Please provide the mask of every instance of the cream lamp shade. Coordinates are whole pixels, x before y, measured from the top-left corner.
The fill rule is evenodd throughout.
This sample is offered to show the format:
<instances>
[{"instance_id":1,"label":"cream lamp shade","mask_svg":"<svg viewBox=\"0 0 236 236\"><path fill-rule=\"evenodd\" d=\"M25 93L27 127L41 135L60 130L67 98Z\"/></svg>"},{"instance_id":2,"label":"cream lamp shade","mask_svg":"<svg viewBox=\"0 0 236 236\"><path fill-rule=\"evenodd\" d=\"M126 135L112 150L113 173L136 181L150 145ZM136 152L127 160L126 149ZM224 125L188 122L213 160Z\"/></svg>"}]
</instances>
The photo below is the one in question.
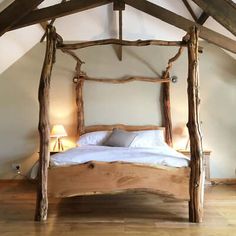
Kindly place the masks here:
<instances>
[{"instance_id":1,"label":"cream lamp shade","mask_svg":"<svg viewBox=\"0 0 236 236\"><path fill-rule=\"evenodd\" d=\"M61 137L66 137L67 135L67 133L63 125L53 125L51 132L50 137L60 138Z\"/></svg>"}]
</instances>

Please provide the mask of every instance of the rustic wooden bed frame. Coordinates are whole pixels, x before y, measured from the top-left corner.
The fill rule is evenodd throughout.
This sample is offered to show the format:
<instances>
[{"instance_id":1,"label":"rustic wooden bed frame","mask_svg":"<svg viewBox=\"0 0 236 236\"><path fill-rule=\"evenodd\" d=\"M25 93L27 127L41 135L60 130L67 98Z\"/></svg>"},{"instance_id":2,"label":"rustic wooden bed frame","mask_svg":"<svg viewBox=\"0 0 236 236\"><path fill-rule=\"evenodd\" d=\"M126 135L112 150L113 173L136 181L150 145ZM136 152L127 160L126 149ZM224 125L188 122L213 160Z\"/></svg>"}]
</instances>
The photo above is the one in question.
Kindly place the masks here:
<instances>
[{"instance_id":1,"label":"rustic wooden bed frame","mask_svg":"<svg viewBox=\"0 0 236 236\"><path fill-rule=\"evenodd\" d=\"M62 167L50 168L48 170L48 195L52 197L69 197L73 196L110 193L120 192L129 190L130 191L134 191L138 190L166 195L178 199L185 200L189 200L189 184L190 168L176 168L161 166L157 166L153 167L145 165L139 165L117 162L108 163L91 161L87 163L78 165ZM123 129L127 131L156 130L164 129L163 127L155 126L128 126L120 124L115 125L97 125L85 127L84 132L83 133L106 130L110 131L115 128Z\"/></svg>"},{"instance_id":2,"label":"rustic wooden bed frame","mask_svg":"<svg viewBox=\"0 0 236 236\"><path fill-rule=\"evenodd\" d=\"M75 81L76 83L77 96L76 100L78 109L78 134L99 130L110 130L117 127L127 130L136 130L161 129L157 126L136 126L114 125L93 126L87 127L84 126L83 98L83 85L85 80L89 80L101 82L109 82L102 79L88 79L80 70L82 62L79 59L71 50L89 46L114 43L114 40L93 41L88 43L64 44L61 38L56 33L55 28L49 25L47 28L47 38L45 58L39 85L39 101L40 107L39 122L40 144L39 173L35 218L36 221L43 221L47 219L48 201L48 196L65 197L90 194L99 194L124 191L146 191L169 196L178 199L189 201L189 222L202 222L203 213L204 170L202 161L203 156L199 117L199 98L198 87L199 83L198 70L198 28L192 27L187 35L182 40L177 42L157 41L115 41L116 44L138 46L150 45L151 44L165 46L181 46L177 54L169 60L168 65L161 78L132 78L125 80L111 80L110 83L121 83L133 81L161 82L163 86L163 105L166 140L169 145L172 145L172 132L170 110L170 105L169 88L170 84L169 71L173 62L178 58L184 46L188 48L188 106L189 112L187 125L189 130L190 140L191 158L190 167L182 168L175 168L159 166L155 167L117 162L111 163L91 162L80 165L65 167L49 168L49 151L50 133L49 110L49 96L50 80L53 63L55 62L55 53L57 48L70 55L77 61Z\"/></svg>"}]
</instances>

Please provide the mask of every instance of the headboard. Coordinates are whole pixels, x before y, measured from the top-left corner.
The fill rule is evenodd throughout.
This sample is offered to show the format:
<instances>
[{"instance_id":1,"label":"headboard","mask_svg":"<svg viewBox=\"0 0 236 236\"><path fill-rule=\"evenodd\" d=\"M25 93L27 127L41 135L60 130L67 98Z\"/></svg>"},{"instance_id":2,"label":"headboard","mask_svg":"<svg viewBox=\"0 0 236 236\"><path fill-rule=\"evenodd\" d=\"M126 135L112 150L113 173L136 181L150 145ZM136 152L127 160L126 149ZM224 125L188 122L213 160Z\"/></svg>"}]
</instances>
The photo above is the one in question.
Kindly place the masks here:
<instances>
[{"instance_id":1,"label":"headboard","mask_svg":"<svg viewBox=\"0 0 236 236\"><path fill-rule=\"evenodd\" d=\"M111 131L115 128L116 128L128 131L135 131L152 130L165 130L165 128L163 127L152 125L144 125L136 126L120 124L114 124L112 125L96 125L88 126L84 128L84 132L82 133L87 133L97 131Z\"/></svg>"}]
</instances>

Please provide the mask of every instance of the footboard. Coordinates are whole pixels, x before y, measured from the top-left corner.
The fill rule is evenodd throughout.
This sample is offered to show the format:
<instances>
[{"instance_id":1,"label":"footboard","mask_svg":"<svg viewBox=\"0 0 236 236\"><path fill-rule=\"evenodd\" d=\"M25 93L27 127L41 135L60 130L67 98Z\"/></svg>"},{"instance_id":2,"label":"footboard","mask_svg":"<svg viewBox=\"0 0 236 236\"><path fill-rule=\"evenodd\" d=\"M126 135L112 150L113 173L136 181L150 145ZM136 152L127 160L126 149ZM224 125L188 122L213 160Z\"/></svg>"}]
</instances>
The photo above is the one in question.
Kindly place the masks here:
<instances>
[{"instance_id":1,"label":"footboard","mask_svg":"<svg viewBox=\"0 0 236 236\"><path fill-rule=\"evenodd\" d=\"M82 195L105 194L126 191L143 191L150 192L172 197L176 199L189 200L189 188L190 168L187 167L183 168L176 168L160 166L156 166L154 167L150 166L116 162L111 163L101 162L90 162L88 163L64 167L54 167L48 169L48 195L54 197L68 197Z\"/></svg>"}]
</instances>

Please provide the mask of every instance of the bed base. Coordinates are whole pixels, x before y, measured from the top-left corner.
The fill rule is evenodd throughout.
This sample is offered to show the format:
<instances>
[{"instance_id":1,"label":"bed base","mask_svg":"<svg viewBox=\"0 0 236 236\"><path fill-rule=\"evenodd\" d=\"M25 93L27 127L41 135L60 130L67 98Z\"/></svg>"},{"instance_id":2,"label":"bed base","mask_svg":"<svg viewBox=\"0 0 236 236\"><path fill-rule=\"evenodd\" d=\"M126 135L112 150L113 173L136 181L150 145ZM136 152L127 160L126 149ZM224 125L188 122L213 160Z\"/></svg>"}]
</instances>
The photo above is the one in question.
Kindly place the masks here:
<instances>
[{"instance_id":1,"label":"bed base","mask_svg":"<svg viewBox=\"0 0 236 236\"><path fill-rule=\"evenodd\" d=\"M62 198L83 195L106 194L128 191L144 191L163 195L182 200L189 200L189 188L190 168L187 167L183 168L176 168L161 166L154 166L156 167L118 162L109 163L103 162L88 162L88 163L77 165L62 167L54 167L48 169L48 192L49 196Z\"/></svg>"}]
</instances>

